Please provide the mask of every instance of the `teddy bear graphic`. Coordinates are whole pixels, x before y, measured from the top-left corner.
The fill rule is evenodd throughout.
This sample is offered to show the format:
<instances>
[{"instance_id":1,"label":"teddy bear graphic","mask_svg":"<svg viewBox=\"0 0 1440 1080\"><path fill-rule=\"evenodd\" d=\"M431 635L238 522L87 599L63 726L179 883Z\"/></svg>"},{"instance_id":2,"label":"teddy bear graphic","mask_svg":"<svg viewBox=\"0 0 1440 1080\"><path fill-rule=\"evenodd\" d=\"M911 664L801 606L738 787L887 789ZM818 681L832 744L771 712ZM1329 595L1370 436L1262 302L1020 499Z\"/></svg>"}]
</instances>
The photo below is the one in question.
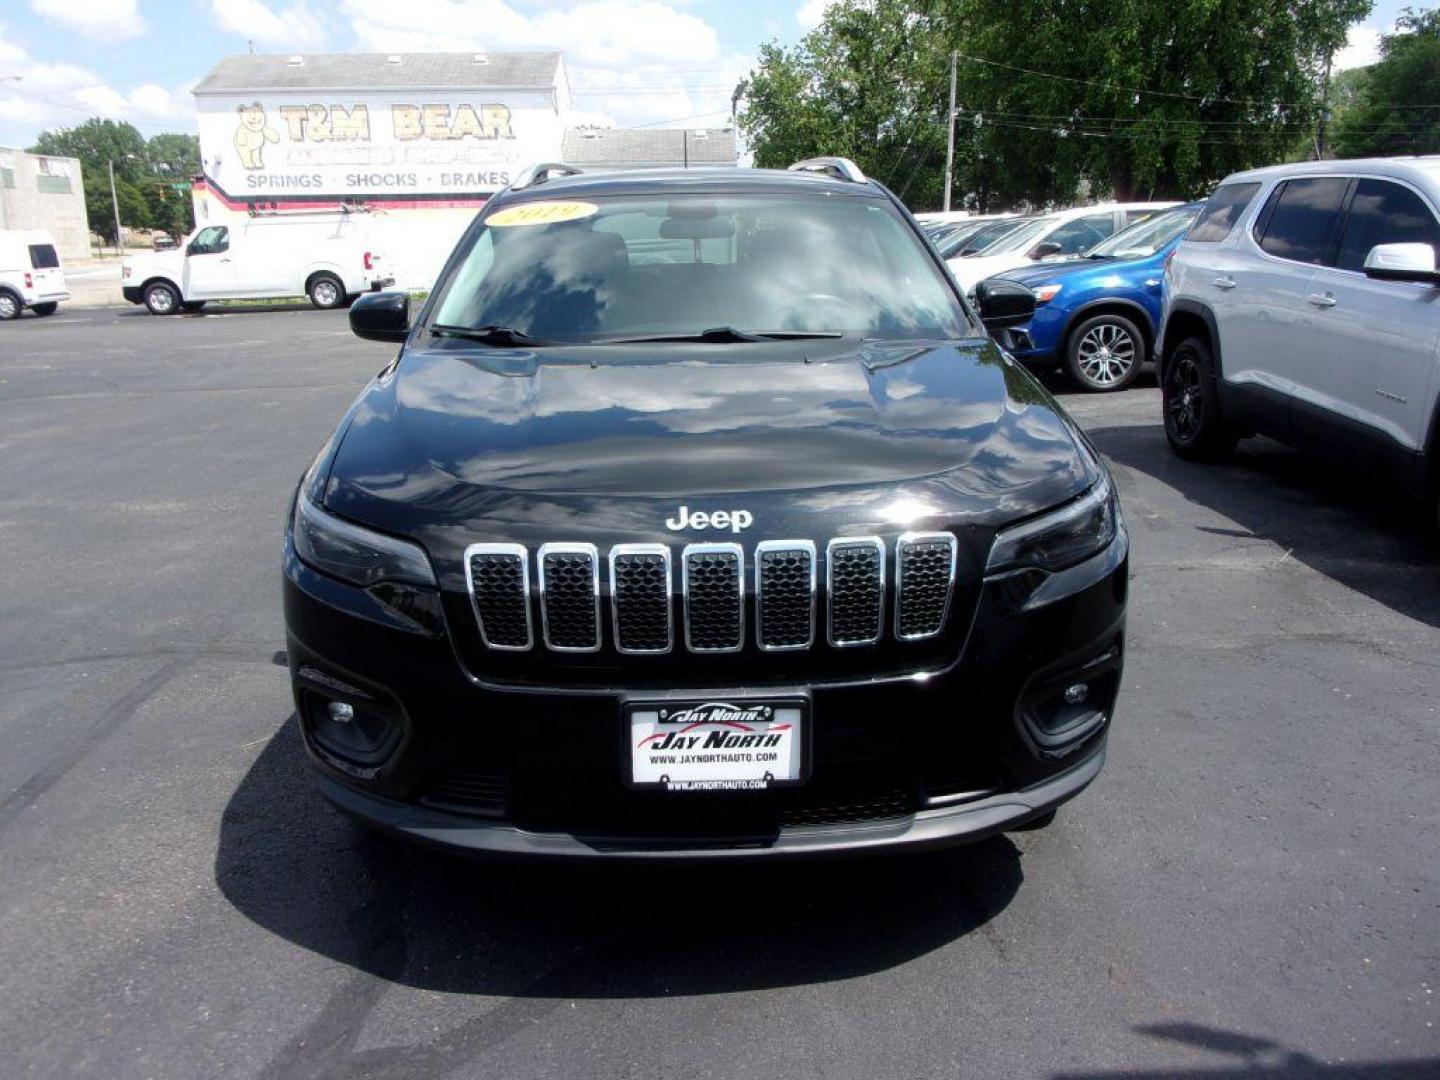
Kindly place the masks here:
<instances>
[{"instance_id":1,"label":"teddy bear graphic","mask_svg":"<svg viewBox=\"0 0 1440 1080\"><path fill-rule=\"evenodd\" d=\"M242 167L248 171L264 168L263 151L265 143L278 143L279 134L267 125L264 107L258 101L252 104L237 106L240 121L234 137L234 145L240 157Z\"/></svg>"}]
</instances>

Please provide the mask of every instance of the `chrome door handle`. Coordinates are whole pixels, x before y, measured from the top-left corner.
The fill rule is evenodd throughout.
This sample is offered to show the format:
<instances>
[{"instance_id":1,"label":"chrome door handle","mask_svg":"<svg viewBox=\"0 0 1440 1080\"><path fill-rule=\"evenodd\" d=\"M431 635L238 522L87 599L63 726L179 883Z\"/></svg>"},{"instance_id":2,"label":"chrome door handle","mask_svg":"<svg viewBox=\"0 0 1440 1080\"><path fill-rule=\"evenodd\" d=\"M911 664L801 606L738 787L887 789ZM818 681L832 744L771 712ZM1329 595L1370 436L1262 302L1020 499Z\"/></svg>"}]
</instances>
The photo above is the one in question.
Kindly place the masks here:
<instances>
[{"instance_id":1,"label":"chrome door handle","mask_svg":"<svg viewBox=\"0 0 1440 1080\"><path fill-rule=\"evenodd\" d=\"M1234 279L1228 276L1221 276L1213 279L1211 284L1216 287L1225 290L1236 288L1237 283Z\"/></svg>"},{"instance_id":2,"label":"chrome door handle","mask_svg":"<svg viewBox=\"0 0 1440 1080\"><path fill-rule=\"evenodd\" d=\"M1321 308L1329 308L1335 306L1337 301L1333 294L1327 293L1323 294L1311 294L1306 297L1307 302L1314 306Z\"/></svg>"}]
</instances>

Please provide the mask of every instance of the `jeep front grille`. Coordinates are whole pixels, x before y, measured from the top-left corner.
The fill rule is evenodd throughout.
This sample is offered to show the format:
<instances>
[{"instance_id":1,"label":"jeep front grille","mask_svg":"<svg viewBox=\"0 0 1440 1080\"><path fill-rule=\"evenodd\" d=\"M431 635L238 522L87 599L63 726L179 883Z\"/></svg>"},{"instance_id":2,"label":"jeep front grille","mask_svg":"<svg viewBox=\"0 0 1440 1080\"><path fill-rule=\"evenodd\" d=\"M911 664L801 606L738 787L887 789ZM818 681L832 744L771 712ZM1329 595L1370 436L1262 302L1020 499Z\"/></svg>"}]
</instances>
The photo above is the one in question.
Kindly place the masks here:
<instances>
[{"instance_id":1,"label":"jeep front grille","mask_svg":"<svg viewBox=\"0 0 1440 1080\"><path fill-rule=\"evenodd\" d=\"M809 648L813 640L816 584L815 545L809 541L764 541L756 546L755 579L757 611L757 639L760 649L768 651Z\"/></svg>"},{"instance_id":2,"label":"jeep front grille","mask_svg":"<svg viewBox=\"0 0 1440 1080\"><path fill-rule=\"evenodd\" d=\"M546 645L553 650L571 652L595 652L600 648L600 610L598 552L592 544L545 544L539 550L537 558L539 570L538 579L543 631Z\"/></svg>"},{"instance_id":3,"label":"jeep front grille","mask_svg":"<svg viewBox=\"0 0 1440 1080\"><path fill-rule=\"evenodd\" d=\"M896 552L895 636L902 640L911 641L934 637L943 629L955 575L956 557L956 539L950 533L908 533L898 537Z\"/></svg>"},{"instance_id":4,"label":"jeep front grille","mask_svg":"<svg viewBox=\"0 0 1440 1080\"><path fill-rule=\"evenodd\" d=\"M833 646L846 647L873 644L879 640L882 629L884 600L885 552L883 541L877 537L845 537L831 540L827 546L828 639Z\"/></svg>"},{"instance_id":5,"label":"jeep front grille","mask_svg":"<svg viewBox=\"0 0 1440 1080\"><path fill-rule=\"evenodd\" d=\"M520 651L530 649L533 643L529 609L529 561L525 546L511 544L474 544L465 550L467 584L483 642L492 649Z\"/></svg>"},{"instance_id":6,"label":"jeep front grille","mask_svg":"<svg viewBox=\"0 0 1440 1080\"><path fill-rule=\"evenodd\" d=\"M613 547L610 554L610 576L613 622L616 648L621 652L636 654L669 652L673 644L671 605L671 582L670 551L667 545L634 544Z\"/></svg>"},{"instance_id":7,"label":"jeep front grille","mask_svg":"<svg viewBox=\"0 0 1440 1080\"><path fill-rule=\"evenodd\" d=\"M684 549L682 566L683 580L685 643L691 652L735 652L743 647L745 618L744 551L738 544L693 544Z\"/></svg>"},{"instance_id":8,"label":"jeep front grille","mask_svg":"<svg viewBox=\"0 0 1440 1080\"><path fill-rule=\"evenodd\" d=\"M624 544L602 553L589 543L546 543L532 555L519 544L475 544L466 549L466 578L483 645L496 650L528 650L535 646L532 608L538 608L543 646L556 652L594 653L609 645L622 654L733 653L746 649L752 611L755 647L767 653L809 649L815 646L817 612L824 611L824 643L838 649L879 645L887 636L904 643L940 636L946 626L956 585L957 541L951 533L907 533L895 540L893 557L884 538L872 536L836 537L824 546L824 589L817 587L820 557L810 540L771 540L758 543L750 553L736 543L691 543L678 552L679 567L672 566L672 549L666 544Z\"/></svg>"}]
</instances>

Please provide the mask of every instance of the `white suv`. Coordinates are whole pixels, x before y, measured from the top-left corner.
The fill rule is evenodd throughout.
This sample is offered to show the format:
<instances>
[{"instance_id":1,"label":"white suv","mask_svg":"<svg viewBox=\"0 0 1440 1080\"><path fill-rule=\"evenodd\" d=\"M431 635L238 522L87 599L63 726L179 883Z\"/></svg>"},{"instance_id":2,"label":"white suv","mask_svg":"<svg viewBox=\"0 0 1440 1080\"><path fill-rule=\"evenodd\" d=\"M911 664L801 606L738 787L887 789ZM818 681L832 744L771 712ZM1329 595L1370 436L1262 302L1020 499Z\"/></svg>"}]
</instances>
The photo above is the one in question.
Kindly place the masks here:
<instances>
[{"instance_id":1,"label":"white suv","mask_svg":"<svg viewBox=\"0 0 1440 1080\"><path fill-rule=\"evenodd\" d=\"M1233 174L1216 190L1167 265L1160 362L1165 430L1172 448L1183 457L1213 459L1228 453L1241 436L1257 433L1345 458L1375 462L1417 494L1434 501L1440 480L1436 398L1440 396L1440 278L1436 263L1440 240L1440 157L1308 162Z\"/></svg>"}]
</instances>

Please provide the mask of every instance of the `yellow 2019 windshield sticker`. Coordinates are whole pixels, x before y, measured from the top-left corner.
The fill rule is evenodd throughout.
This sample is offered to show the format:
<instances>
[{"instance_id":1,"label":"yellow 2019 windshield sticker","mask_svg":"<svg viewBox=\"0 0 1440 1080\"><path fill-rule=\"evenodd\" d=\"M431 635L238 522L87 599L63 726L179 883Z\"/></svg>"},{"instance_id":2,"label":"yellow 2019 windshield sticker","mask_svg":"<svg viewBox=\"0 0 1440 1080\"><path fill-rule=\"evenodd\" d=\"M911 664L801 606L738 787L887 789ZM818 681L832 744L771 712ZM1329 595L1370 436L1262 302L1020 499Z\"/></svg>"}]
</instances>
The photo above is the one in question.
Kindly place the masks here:
<instances>
[{"instance_id":1,"label":"yellow 2019 windshield sticker","mask_svg":"<svg viewBox=\"0 0 1440 1080\"><path fill-rule=\"evenodd\" d=\"M543 201L524 204L503 209L486 218L485 225L495 227L506 227L553 224L581 219L594 215L599 210L595 204L581 201Z\"/></svg>"}]
</instances>

